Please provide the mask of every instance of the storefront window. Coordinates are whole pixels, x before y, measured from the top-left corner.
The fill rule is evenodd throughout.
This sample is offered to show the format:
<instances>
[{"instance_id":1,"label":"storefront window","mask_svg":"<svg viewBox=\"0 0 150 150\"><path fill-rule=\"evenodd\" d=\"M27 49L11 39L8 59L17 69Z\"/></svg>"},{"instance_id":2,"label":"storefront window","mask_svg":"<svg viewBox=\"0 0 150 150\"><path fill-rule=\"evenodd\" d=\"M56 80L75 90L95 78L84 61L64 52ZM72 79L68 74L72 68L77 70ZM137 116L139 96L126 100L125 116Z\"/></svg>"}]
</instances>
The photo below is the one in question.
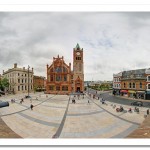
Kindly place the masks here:
<instances>
[{"instance_id":1,"label":"storefront window","mask_svg":"<svg viewBox=\"0 0 150 150\"><path fill-rule=\"evenodd\" d=\"M150 76L149 77L148 75L147 80L150 81Z\"/></svg>"}]
</instances>

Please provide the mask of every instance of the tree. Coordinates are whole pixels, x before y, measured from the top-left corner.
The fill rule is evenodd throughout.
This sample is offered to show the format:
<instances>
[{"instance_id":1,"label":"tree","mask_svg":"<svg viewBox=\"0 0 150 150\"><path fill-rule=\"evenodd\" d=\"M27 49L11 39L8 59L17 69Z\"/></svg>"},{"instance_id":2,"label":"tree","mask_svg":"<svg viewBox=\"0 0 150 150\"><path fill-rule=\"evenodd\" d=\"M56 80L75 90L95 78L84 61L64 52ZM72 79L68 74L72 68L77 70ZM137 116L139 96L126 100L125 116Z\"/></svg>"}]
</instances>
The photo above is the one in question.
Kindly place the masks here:
<instances>
[{"instance_id":1,"label":"tree","mask_svg":"<svg viewBox=\"0 0 150 150\"><path fill-rule=\"evenodd\" d=\"M0 82L0 88L3 92L4 90L4 89L9 87L9 80L7 78L3 78Z\"/></svg>"}]
</instances>

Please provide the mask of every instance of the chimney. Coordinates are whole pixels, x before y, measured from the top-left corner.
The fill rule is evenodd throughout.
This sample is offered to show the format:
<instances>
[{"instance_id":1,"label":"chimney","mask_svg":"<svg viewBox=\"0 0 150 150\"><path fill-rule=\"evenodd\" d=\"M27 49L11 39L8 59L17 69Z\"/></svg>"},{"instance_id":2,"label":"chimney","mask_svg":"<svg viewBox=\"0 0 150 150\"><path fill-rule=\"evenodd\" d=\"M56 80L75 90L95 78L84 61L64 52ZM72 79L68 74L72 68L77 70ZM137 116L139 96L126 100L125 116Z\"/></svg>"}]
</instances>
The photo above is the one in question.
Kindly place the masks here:
<instances>
[{"instance_id":1,"label":"chimney","mask_svg":"<svg viewBox=\"0 0 150 150\"><path fill-rule=\"evenodd\" d=\"M33 66L32 68L32 73L33 71Z\"/></svg>"},{"instance_id":2,"label":"chimney","mask_svg":"<svg viewBox=\"0 0 150 150\"><path fill-rule=\"evenodd\" d=\"M14 68L17 68L17 63L14 63Z\"/></svg>"}]
</instances>

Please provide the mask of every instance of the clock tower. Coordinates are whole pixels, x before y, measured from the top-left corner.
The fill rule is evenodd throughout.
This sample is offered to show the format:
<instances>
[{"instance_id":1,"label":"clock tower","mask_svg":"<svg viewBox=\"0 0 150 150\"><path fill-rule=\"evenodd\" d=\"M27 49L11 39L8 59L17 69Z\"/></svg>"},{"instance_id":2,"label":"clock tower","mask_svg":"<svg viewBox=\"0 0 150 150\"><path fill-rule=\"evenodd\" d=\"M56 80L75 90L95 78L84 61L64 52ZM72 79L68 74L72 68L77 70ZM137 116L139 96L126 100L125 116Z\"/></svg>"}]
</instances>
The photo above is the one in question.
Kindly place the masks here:
<instances>
[{"instance_id":1,"label":"clock tower","mask_svg":"<svg viewBox=\"0 0 150 150\"><path fill-rule=\"evenodd\" d=\"M82 50L77 42L77 44L76 46L73 50L73 91L76 92L83 92L84 90L84 71L83 67L84 69L83 56L83 47Z\"/></svg>"}]
</instances>

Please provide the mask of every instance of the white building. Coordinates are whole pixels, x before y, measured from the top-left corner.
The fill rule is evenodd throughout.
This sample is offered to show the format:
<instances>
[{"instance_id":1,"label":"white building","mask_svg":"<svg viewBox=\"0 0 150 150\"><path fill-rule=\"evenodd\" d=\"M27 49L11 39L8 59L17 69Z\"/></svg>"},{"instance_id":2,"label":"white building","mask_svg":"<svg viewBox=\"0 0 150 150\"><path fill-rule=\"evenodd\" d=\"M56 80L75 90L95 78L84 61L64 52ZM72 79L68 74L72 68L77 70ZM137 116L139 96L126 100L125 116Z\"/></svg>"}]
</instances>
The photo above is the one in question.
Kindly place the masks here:
<instances>
[{"instance_id":1,"label":"white building","mask_svg":"<svg viewBox=\"0 0 150 150\"><path fill-rule=\"evenodd\" d=\"M15 62L14 67L15 68L9 69L6 71L3 70L3 77L8 79L9 81L9 85L10 83L8 91L14 92L15 94L18 93L27 93L29 88L29 92L32 92L33 90L33 68L30 70L29 68L25 69L25 67L21 68L18 68L17 66L17 62L16 64Z\"/></svg>"}]
</instances>

